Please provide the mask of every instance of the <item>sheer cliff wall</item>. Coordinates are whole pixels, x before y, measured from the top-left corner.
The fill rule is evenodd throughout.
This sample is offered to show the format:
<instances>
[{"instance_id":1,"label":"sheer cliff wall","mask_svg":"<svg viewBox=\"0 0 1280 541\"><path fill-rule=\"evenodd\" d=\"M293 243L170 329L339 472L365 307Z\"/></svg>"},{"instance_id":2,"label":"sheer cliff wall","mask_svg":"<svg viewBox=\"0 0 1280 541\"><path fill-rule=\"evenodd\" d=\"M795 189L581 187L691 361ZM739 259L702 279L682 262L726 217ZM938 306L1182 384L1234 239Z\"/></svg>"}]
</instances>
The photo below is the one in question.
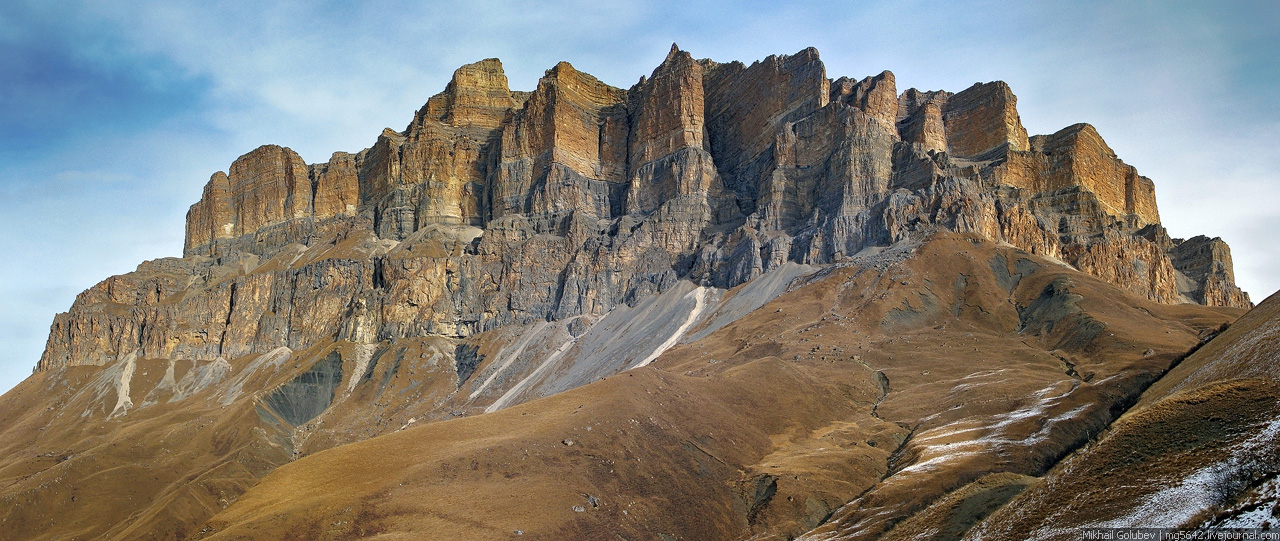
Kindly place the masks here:
<instances>
[{"instance_id":1,"label":"sheer cliff wall","mask_svg":"<svg viewBox=\"0 0 1280 541\"><path fill-rule=\"evenodd\" d=\"M184 257L145 263L134 273L107 279L80 295L69 312L56 316L39 370L73 364L102 364L133 350L150 358L228 358L285 346L296 349L333 338L365 342L419 335L462 337L509 324L603 314L619 304L633 304L684 279L725 288L745 282L789 261L814 265L833 263L866 249L945 230L974 234L1058 259L1154 301L1249 307L1248 296L1234 285L1229 251L1219 238L1171 239L1160 225L1153 183L1117 157L1094 128L1084 123L1030 138L1021 124L1012 90L1002 82L980 83L958 93L898 89L892 72L860 79L830 79L815 49L746 64L699 60L674 47L660 66L629 89L614 88L562 62L549 70L532 92L511 91L499 60L489 59L459 68L444 91L428 100L402 132L386 128L369 148L308 165L291 149L263 145L212 176L188 214Z\"/></svg>"}]
</instances>

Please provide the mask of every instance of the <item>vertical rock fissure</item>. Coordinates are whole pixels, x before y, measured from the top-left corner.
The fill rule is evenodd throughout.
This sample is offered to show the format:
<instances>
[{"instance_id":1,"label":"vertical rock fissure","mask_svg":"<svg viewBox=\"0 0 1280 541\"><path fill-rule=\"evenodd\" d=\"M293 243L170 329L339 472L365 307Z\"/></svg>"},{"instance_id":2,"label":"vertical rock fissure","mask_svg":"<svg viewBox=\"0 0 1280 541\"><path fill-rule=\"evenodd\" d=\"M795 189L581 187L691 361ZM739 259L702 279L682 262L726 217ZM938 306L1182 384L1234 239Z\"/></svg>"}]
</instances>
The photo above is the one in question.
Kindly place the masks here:
<instances>
[{"instance_id":1,"label":"vertical rock fissure","mask_svg":"<svg viewBox=\"0 0 1280 541\"><path fill-rule=\"evenodd\" d=\"M230 328L232 317L236 302L237 286L234 281L230 286L228 306L227 313L219 342L218 351L219 356L223 355L227 336Z\"/></svg>"},{"instance_id":2,"label":"vertical rock fissure","mask_svg":"<svg viewBox=\"0 0 1280 541\"><path fill-rule=\"evenodd\" d=\"M314 167L309 170L308 177L310 188L310 210L313 215L316 213L316 199L318 191L319 178Z\"/></svg>"},{"instance_id":3,"label":"vertical rock fissure","mask_svg":"<svg viewBox=\"0 0 1280 541\"><path fill-rule=\"evenodd\" d=\"M383 289L387 286L384 271L385 262L383 257L375 257L373 261L372 288L375 289Z\"/></svg>"},{"instance_id":4,"label":"vertical rock fissure","mask_svg":"<svg viewBox=\"0 0 1280 541\"><path fill-rule=\"evenodd\" d=\"M871 415L878 419L883 420L878 413L878 408L887 396L891 389L889 379L883 371L877 370L875 374L880 391L879 395L871 410Z\"/></svg>"}]
</instances>

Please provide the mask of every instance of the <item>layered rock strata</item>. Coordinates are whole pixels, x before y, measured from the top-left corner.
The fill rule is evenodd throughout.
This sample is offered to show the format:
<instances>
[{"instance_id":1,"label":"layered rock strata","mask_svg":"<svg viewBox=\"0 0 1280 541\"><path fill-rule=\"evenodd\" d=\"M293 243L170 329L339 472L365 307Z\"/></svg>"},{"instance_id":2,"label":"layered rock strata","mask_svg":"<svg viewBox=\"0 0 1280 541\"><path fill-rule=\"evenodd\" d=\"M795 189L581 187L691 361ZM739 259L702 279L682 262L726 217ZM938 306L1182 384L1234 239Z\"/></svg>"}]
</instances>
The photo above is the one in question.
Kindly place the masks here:
<instances>
[{"instance_id":1,"label":"layered rock strata","mask_svg":"<svg viewBox=\"0 0 1280 541\"><path fill-rule=\"evenodd\" d=\"M227 358L338 339L364 342L425 335L461 338L506 325L600 314L666 290L683 278L708 286L733 287L789 262L817 265L839 262L861 251L944 229L975 234L1062 261L1151 300L1243 307L1252 305L1233 280L1229 250L1220 239L1171 240L1160 225L1152 181L1117 158L1093 127L1081 123L1049 135L1026 136L1011 89L1003 82L979 83L959 93L897 89L893 73L830 81L815 49L747 64L697 60L675 46L660 66L629 89L614 88L563 62L548 70L533 92L511 92L498 59L462 66L442 93L432 97L403 131L385 130L370 148L309 165L290 149L264 145L213 176L188 214L184 257L145 263L134 273L113 277L81 294L69 312L56 317L39 369L107 362L135 349L145 358Z\"/></svg>"}]
</instances>

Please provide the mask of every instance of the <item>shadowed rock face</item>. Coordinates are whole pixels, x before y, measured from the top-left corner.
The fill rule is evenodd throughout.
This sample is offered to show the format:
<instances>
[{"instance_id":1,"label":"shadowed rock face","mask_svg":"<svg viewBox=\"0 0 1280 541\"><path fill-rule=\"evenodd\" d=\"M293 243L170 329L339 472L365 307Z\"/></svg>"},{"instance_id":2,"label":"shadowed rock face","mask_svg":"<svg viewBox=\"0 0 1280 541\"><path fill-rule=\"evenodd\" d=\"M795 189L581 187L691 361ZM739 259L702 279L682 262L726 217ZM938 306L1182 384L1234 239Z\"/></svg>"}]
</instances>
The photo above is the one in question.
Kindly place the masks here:
<instances>
[{"instance_id":1,"label":"shadowed rock face","mask_svg":"<svg viewBox=\"0 0 1280 541\"><path fill-rule=\"evenodd\" d=\"M313 419L325 410L332 404L335 393L342 379L342 356L337 352L332 352L296 378L272 391L263 398L263 405L268 411L292 427L300 426Z\"/></svg>"},{"instance_id":2,"label":"shadowed rock face","mask_svg":"<svg viewBox=\"0 0 1280 541\"><path fill-rule=\"evenodd\" d=\"M1212 306L1233 306L1248 305L1248 296L1232 283L1234 275L1229 247L1222 239L1198 236L1184 240L1174 240L1173 265L1186 279L1178 283L1186 285L1179 290L1196 302Z\"/></svg>"}]
</instances>

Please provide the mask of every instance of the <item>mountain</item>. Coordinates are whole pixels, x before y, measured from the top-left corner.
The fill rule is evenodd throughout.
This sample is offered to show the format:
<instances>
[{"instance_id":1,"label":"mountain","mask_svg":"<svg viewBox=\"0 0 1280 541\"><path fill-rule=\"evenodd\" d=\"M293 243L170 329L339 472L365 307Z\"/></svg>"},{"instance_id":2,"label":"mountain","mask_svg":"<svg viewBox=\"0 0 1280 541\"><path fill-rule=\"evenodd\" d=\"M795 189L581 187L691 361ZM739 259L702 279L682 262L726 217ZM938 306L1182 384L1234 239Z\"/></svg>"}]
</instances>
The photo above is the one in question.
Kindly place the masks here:
<instances>
[{"instance_id":1,"label":"mountain","mask_svg":"<svg viewBox=\"0 0 1280 541\"><path fill-rule=\"evenodd\" d=\"M748 64L698 60L675 46L659 67L624 91L560 62L530 92L512 91L496 58L461 67L401 132L386 128L370 148L309 165L288 147L261 146L212 176L187 216L184 257L150 261L88 289L55 321L34 375L0 399L0 536L17 539L607 538L648 539L995 537L1071 535L1078 525L1242 520L1273 500L1275 431L1274 301L1255 308L1234 282L1229 248L1220 238L1171 239L1160 224L1153 182L1119 160L1093 127L1079 123L1049 135L1027 136L1009 86L983 82L957 93L897 89L893 73L830 80L814 49ZM1154 514L1138 509L1095 517L1099 504L1119 509L1110 475L1121 472L1130 497L1159 500L1173 481L1199 482L1206 467L1217 473L1214 496ZM1133 459L1134 445L1166 442Z\"/></svg>"}]
</instances>

